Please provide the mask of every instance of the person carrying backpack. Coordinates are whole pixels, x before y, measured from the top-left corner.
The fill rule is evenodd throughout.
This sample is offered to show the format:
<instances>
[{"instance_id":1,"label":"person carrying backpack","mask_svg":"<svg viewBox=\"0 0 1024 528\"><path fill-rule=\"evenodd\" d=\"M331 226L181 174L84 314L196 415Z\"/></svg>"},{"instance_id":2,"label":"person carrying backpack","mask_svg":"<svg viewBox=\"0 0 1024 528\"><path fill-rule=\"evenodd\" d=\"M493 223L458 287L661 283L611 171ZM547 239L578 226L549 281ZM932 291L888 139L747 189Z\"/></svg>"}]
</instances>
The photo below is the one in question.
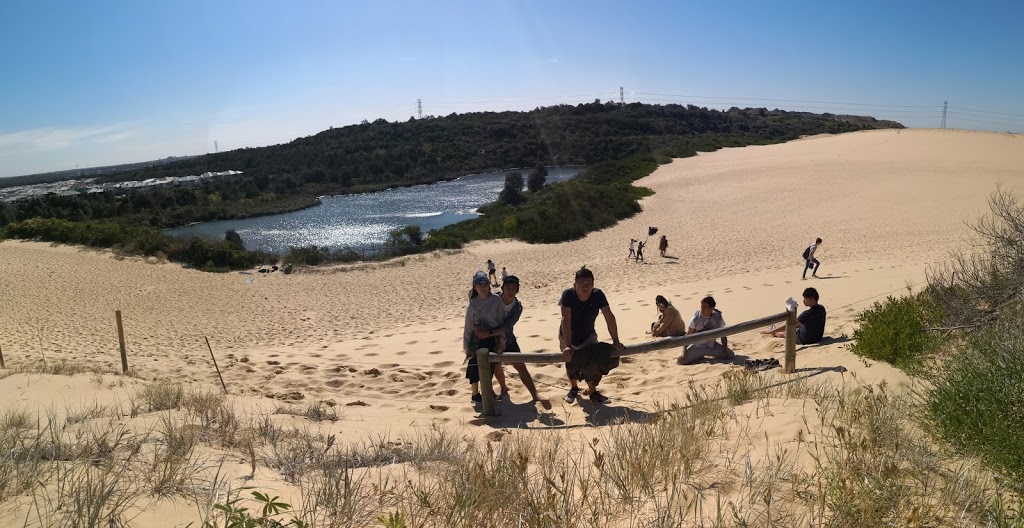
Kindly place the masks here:
<instances>
[{"instance_id":1,"label":"person carrying backpack","mask_svg":"<svg viewBox=\"0 0 1024 528\"><path fill-rule=\"evenodd\" d=\"M816 238L815 242L805 249L802 255L805 262L805 265L803 270L802 279L806 279L806 272L808 269L812 269L812 277L817 278L816 272L820 266L820 262L815 257L815 253L818 247L822 242L822 238Z\"/></svg>"}]
</instances>

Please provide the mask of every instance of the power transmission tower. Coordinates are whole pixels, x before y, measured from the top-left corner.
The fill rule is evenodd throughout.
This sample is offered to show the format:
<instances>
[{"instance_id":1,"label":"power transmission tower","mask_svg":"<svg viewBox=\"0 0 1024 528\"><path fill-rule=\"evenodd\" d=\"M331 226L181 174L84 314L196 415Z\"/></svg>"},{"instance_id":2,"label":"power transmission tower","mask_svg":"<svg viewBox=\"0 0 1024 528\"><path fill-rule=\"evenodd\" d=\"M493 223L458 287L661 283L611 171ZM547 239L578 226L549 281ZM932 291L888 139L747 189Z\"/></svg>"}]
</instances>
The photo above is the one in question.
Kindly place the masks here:
<instances>
[{"instance_id":1,"label":"power transmission tower","mask_svg":"<svg viewBox=\"0 0 1024 528\"><path fill-rule=\"evenodd\" d=\"M214 142L215 149L215 153L218 153L219 151L218 141L216 139Z\"/></svg>"},{"instance_id":2,"label":"power transmission tower","mask_svg":"<svg viewBox=\"0 0 1024 528\"><path fill-rule=\"evenodd\" d=\"M421 99L417 99L418 119L422 119L422 103Z\"/></svg>"},{"instance_id":3,"label":"power transmission tower","mask_svg":"<svg viewBox=\"0 0 1024 528\"><path fill-rule=\"evenodd\" d=\"M620 106L624 106L624 91L622 86L620 86Z\"/></svg>"},{"instance_id":4,"label":"power transmission tower","mask_svg":"<svg viewBox=\"0 0 1024 528\"><path fill-rule=\"evenodd\" d=\"M948 101L944 101L942 118L940 128L945 130L946 126L947 113L948 105Z\"/></svg>"}]
</instances>

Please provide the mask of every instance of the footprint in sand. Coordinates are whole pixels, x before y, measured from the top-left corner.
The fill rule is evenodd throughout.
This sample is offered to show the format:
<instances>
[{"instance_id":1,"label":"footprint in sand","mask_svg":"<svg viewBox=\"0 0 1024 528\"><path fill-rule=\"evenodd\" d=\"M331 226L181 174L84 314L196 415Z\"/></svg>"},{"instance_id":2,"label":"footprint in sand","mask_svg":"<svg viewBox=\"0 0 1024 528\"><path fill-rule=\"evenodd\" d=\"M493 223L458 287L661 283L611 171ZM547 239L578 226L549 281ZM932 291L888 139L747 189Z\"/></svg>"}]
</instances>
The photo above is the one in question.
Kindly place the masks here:
<instances>
[{"instance_id":1,"label":"footprint in sand","mask_svg":"<svg viewBox=\"0 0 1024 528\"><path fill-rule=\"evenodd\" d=\"M368 357L374 357L379 355L379 353L373 352L369 352L371 353L367 353L363 356Z\"/></svg>"},{"instance_id":2,"label":"footprint in sand","mask_svg":"<svg viewBox=\"0 0 1024 528\"><path fill-rule=\"evenodd\" d=\"M395 352L395 355L400 356L407 354L407 351L402 350L402 351Z\"/></svg>"},{"instance_id":3,"label":"footprint in sand","mask_svg":"<svg viewBox=\"0 0 1024 528\"><path fill-rule=\"evenodd\" d=\"M276 365L280 365L280 361L272 360L268 361L267 360L267 364L272 366ZM271 357L275 357L277 356L273 356Z\"/></svg>"},{"instance_id":4,"label":"footprint in sand","mask_svg":"<svg viewBox=\"0 0 1024 528\"><path fill-rule=\"evenodd\" d=\"M743 290L752 290L752 288L745 286L744 286Z\"/></svg>"},{"instance_id":5,"label":"footprint in sand","mask_svg":"<svg viewBox=\"0 0 1024 528\"><path fill-rule=\"evenodd\" d=\"M441 354L443 352L440 350L436 350L428 352L428 354L433 355Z\"/></svg>"},{"instance_id":6,"label":"footprint in sand","mask_svg":"<svg viewBox=\"0 0 1024 528\"><path fill-rule=\"evenodd\" d=\"M441 412L447 411L450 407L443 405L438 405L430 404L429 408L436 411Z\"/></svg>"},{"instance_id":7,"label":"footprint in sand","mask_svg":"<svg viewBox=\"0 0 1024 528\"><path fill-rule=\"evenodd\" d=\"M330 388L334 389L339 388L345 385L345 381L340 379L334 379L326 382L325 385Z\"/></svg>"},{"instance_id":8,"label":"footprint in sand","mask_svg":"<svg viewBox=\"0 0 1024 528\"><path fill-rule=\"evenodd\" d=\"M418 341L416 340L412 340L414 341L407 342L406 345L413 345L418 343Z\"/></svg>"},{"instance_id":9,"label":"footprint in sand","mask_svg":"<svg viewBox=\"0 0 1024 528\"><path fill-rule=\"evenodd\" d=\"M441 368L448 367L454 364L454 362L452 361L444 361L433 364L432 367L437 368Z\"/></svg>"}]
</instances>

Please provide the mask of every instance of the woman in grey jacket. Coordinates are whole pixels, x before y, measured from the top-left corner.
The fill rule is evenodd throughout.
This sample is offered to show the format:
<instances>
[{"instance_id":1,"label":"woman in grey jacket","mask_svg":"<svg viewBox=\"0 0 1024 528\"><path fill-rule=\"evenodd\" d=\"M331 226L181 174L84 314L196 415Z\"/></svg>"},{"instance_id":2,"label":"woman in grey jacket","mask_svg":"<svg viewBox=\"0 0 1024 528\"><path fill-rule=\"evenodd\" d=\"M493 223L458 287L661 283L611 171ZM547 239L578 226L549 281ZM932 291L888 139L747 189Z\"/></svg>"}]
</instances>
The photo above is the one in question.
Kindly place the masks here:
<instances>
[{"instance_id":1,"label":"woman in grey jacket","mask_svg":"<svg viewBox=\"0 0 1024 528\"><path fill-rule=\"evenodd\" d=\"M501 336L506 332L502 327L505 317L505 309L501 297L492 293L490 280L484 272L478 270L473 279L473 288L470 292L465 321L463 341L464 352L469 360L465 377L470 381L472 389L471 403L483 402L478 388L480 379L476 351L481 348L486 348L491 351L502 351Z\"/></svg>"}]
</instances>

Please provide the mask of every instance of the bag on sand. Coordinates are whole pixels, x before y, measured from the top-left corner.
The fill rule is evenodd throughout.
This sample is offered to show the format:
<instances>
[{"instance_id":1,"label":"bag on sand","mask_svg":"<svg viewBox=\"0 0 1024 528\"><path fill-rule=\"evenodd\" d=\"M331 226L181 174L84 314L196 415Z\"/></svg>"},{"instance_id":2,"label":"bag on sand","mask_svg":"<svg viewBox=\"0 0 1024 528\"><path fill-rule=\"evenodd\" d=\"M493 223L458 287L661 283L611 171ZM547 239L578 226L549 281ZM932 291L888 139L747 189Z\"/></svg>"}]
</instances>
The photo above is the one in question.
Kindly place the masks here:
<instances>
[{"instance_id":1,"label":"bag on sand","mask_svg":"<svg viewBox=\"0 0 1024 528\"><path fill-rule=\"evenodd\" d=\"M807 260L809 256L810 252L810 246L808 246L804 251L802 255L803 260Z\"/></svg>"}]
</instances>

